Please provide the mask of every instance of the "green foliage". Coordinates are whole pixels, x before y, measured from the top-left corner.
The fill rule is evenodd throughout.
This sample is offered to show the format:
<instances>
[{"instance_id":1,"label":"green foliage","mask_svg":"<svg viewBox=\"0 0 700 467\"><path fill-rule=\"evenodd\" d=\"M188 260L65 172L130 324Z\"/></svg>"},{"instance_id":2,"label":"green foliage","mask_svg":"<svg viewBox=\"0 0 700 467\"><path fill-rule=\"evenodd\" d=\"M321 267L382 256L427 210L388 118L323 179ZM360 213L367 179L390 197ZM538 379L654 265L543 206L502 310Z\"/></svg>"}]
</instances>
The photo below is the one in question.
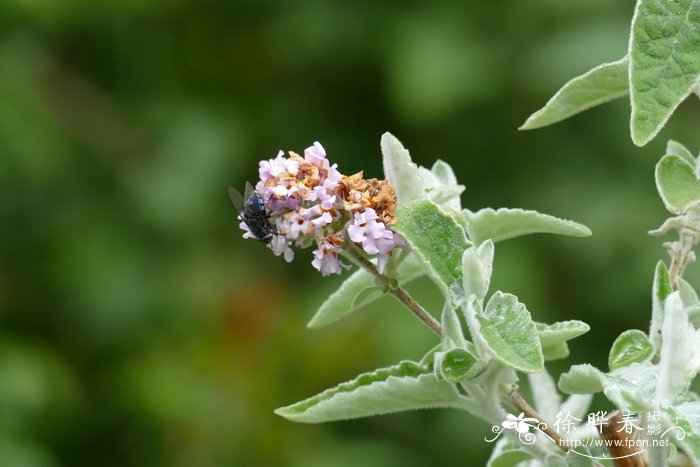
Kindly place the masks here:
<instances>
[{"instance_id":1,"label":"green foliage","mask_svg":"<svg viewBox=\"0 0 700 467\"><path fill-rule=\"evenodd\" d=\"M520 303L514 295L497 291L491 298L483 311L477 310L475 317L479 325L479 332L481 337L495 357L504 363L524 372L535 372L542 371L544 363L541 346L538 336L536 326L524 304Z\"/></svg>"},{"instance_id":2,"label":"green foliage","mask_svg":"<svg viewBox=\"0 0 700 467\"><path fill-rule=\"evenodd\" d=\"M445 213L432 202L425 200L416 200L403 206L397 210L397 221L393 228L405 237L418 257L423 261L429 275L441 289L448 300L453 300L455 292L462 289L462 254L470 245L461 226L450 216Z\"/></svg>"},{"instance_id":3,"label":"green foliage","mask_svg":"<svg viewBox=\"0 0 700 467\"><path fill-rule=\"evenodd\" d=\"M462 213L467 223L467 231L470 239L477 245L489 239L494 242L500 241L524 235L536 233L547 233L582 237L592 235L587 227L572 221L561 219L535 211L519 209L511 209L503 208L496 210L485 208L473 213L465 209Z\"/></svg>"},{"instance_id":4,"label":"green foliage","mask_svg":"<svg viewBox=\"0 0 700 467\"><path fill-rule=\"evenodd\" d=\"M319 328L332 323L353 312L370 304L384 295L383 290L376 284L373 276L367 271L363 269L358 269L342 283L340 287L326 299L308 323L308 328ZM414 255L409 255L398 268L398 275L404 285L425 274L425 270L422 263Z\"/></svg>"},{"instance_id":5,"label":"green foliage","mask_svg":"<svg viewBox=\"0 0 700 467\"><path fill-rule=\"evenodd\" d=\"M539 338L543 347L553 346L553 345L573 339L582 335L590 330L590 326L582 321L574 320L569 320L567 321L557 322L552 324L536 323L538 331Z\"/></svg>"},{"instance_id":6,"label":"green foliage","mask_svg":"<svg viewBox=\"0 0 700 467\"><path fill-rule=\"evenodd\" d=\"M539 110L531 115L519 129L524 130L536 129L556 123L590 108L620 97L627 95L629 91L628 80L629 61L626 57L618 61L600 65L568 82Z\"/></svg>"},{"instance_id":7,"label":"green foliage","mask_svg":"<svg viewBox=\"0 0 700 467\"><path fill-rule=\"evenodd\" d=\"M646 334L639 330L632 329L622 332L614 342L611 348L609 356L608 363L610 370L614 370L636 362L644 362L650 360L655 352L654 346L649 340Z\"/></svg>"},{"instance_id":8,"label":"green foliage","mask_svg":"<svg viewBox=\"0 0 700 467\"><path fill-rule=\"evenodd\" d=\"M489 239L477 248L472 247L465 250L462 260L463 279L463 293L466 298L473 294L482 301L488 292L493 267L494 245Z\"/></svg>"},{"instance_id":9,"label":"green foliage","mask_svg":"<svg viewBox=\"0 0 700 467\"><path fill-rule=\"evenodd\" d=\"M700 183L695 174L695 169L686 160L679 156L673 155L666 155L657 164L655 173L657 189L666 207L671 213L678 214L684 213L691 207L697 204L700 199Z\"/></svg>"},{"instance_id":10,"label":"green foliage","mask_svg":"<svg viewBox=\"0 0 700 467\"><path fill-rule=\"evenodd\" d=\"M435 364L439 371L440 376L446 381L450 383L457 383L475 376L483 369L478 360L472 353L464 349L456 348L442 354L439 359L435 358Z\"/></svg>"},{"instance_id":11,"label":"green foliage","mask_svg":"<svg viewBox=\"0 0 700 467\"><path fill-rule=\"evenodd\" d=\"M409 153L397 138L387 132L382 135L381 144L383 166L385 178L391 183L396 192L398 205L402 206L411 201L424 198L424 184L417 165L412 161Z\"/></svg>"},{"instance_id":12,"label":"green foliage","mask_svg":"<svg viewBox=\"0 0 700 467\"><path fill-rule=\"evenodd\" d=\"M662 334L661 328L664 320L664 303L666 299L672 292L672 286L671 281L667 267L663 261L659 261L656 266L652 288L652 317L650 326L649 337L650 340L657 350L661 348Z\"/></svg>"},{"instance_id":13,"label":"green foliage","mask_svg":"<svg viewBox=\"0 0 700 467\"><path fill-rule=\"evenodd\" d=\"M308 423L316 423L362 417L401 411L425 408L452 407L458 405L461 397L451 384L438 381L428 367L409 361L404 361L397 365L363 374L352 380L292 405L276 409L275 413L292 421Z\"/></svg>"},{"instance_id":14,"label":"green foliage","mask_svg":"<svg viewBox=\"0 0 700 467\"><path fill-rule=\"evenodd\" d=\"M639 0L633 17L630 38L630 91L632 108L631 119L631 132L633 142L642 147L657 134L678 106L693 90L700 80L700 4L695 0Z\"/></svg>"},{"instance_id":15,"label":"green foliage","mask_svg":"<svg viewBox=\"0 0 700 467\"><path fill-rule=\"evenodd\" d=\"M533 129L555 123L592 107L629 93L631 104L630 128L632 141L639 146L643 146L656 136L682 101L698 88L700 81L700 6L696 0L638 0L632 21L627 56L617 62L605 63L566 83L547 103L544 107L530 116L520 129Z\"/></svg>"}]
</instances>

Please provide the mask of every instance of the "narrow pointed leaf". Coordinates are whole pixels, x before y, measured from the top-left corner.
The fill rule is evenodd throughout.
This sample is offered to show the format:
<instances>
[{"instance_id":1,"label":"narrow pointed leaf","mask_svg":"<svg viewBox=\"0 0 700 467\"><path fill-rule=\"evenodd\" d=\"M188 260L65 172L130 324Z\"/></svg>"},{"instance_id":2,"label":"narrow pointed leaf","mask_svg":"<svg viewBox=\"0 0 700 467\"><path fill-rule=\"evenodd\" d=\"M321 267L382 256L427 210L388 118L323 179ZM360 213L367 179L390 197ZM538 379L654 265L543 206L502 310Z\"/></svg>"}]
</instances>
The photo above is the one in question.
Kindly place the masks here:
<instances>
[{"instance_id":1,"label":"narrow pointed leaf","mask_svg":"<svg viewBox=\"0 0 700 467\"><path fill-rule=\"evenodd\" d=\"M664 302L671 293L672 289L671 281L667 267L663 261L659 261L656 266L652 288L652 317L650 326L649 339L658 351L661 347L662 337L661 333L664 311Z\"/></svg>"},{"instance_id":2,"label":"narrow pointed leaf","mask_svg":"<svg viewBox=\"0 0 700 467\"><path fill-rule=\"evenodd\" d=\"M467 239L461 226L450 216L445 213L433 203L425 200L417 200L407 204L397 210L397 221L393 228L404 236L426 267L427 273L441 289L447 298L452 301L454 293L462 290L462 254L471 244Z\"/></svg>"},{"instance_id":3,"label":"narrow pointed leaf","mask_svg":"<svg viewBox=\"0 0 700 467\"><path fill-rule=\"evenodd\" d=\"M424 182L419 172L418 166L412 162L409 152L396 137L387 132L382 135L381 142L381 148L383 159L383 166L385 178L390 182L396 191L397 201L398 205L402 206L410 201L424 198Z\"/></svg>"},{"instance_id":4,"label":"narrow pointed leaf","mask_svg":"<svg viewBox=\"0 0 700 467\"><path fill-rule=\"evenodd\" d=\"M467 231L470 239L477 245L490 238L494 243L519 236L537 233L547 233L582 237L591 235L590 229L578 223L530 210L501 208L497 210L486 208L473 213L467 210L463 210L463 215L468 223Z\"/></svg>"},{"instance_id":5,"label":"narrow pointed leaf","mask_svg":"<svg viewBox=\"0 0 700 467\"><path fill-rule=\"evenodd\" d=\"M700 3L696 0L638 0L633 19L630 37L630 87L632 111L631 118L631 133L633 142L639 146L643 146L657 134L678 106L693 90L700 78Z\"/></svg>"},{"instance_id":6,"label":"narrow pointed leaf","mask_svg":"<svg viewBox=\"0 0 700 467\"><path fill-rule=\"evenodd\" d=\"M531 115L519 129L528 130L547 126L565 119L590 108L620 97L627 95L629 91L628 78L628 70L629 62L627 57L617 61L600 65L566 83L541 109Z\"/></svg>"},{"instance_id":7,"label":"narrow pointed leaf","mask_svg":"<svg viewBox=\"0 0 700 467\"><path fill-rule=\"evenodd\" d=\"M678 292L673 292L666 300L664 306L664 316L662 328L662 334L663 338L660 351L659 376L657 388L657 399L660 404L667 405L675 403L677 398L687 391L700 366L700 336L689 322Z\"/></svg>"},{"instance_id":8,"label":"narrow pointed leaf","mask_svg":"<svg viewBox=\"0 0 700 467\"><path fill-rule=\"evenodd\" d=\"M644 362L650 360L655 353L655 349L645 333L639 330L633 329L622 332L614 342L611 348L608 361L610 370L614 370L631 364L637 362Z\"/></svg>"},{"instance_id":9,"label":"narrow pointed leaf","mask_svg":"<svg viewBox=\"0 0 700 467\"><path fill-rule=\"evenodd\" d=\"M295 404L275 410L276 414L293 421L307 423L317 423L363 417L409 410L446 407L451 407L459 405L461 397L450 383L438 381L429 368L410 361L405 361L397 365L363 374L351 381L342 384Z\"/></svg>"},{"instance_id":10,"label":"narrow pointed leaf","mask_svg":"<svg viewBox=\"0 0 700 467\"><path fill-rule=\"evenodd\" d=\"M580 336L584 334L590 330L590 326L584 322L576 320L569 320L554 323L550 325L542 323L536 323L539 337L543 347L548 347L558 343L570 340Z\"/></svg>"},{"instance_id":11,"label":"narrow pointed leaf","mask_svg":"<svg viewBox=\"0 0 700 467\"><path fill-rule=\"evenodd\" d=\"M493 354L504 363L524 372L535 372L542 371L544 363L541 346L536 327L525 305L519 302L515 296L497 291L491 298L483 311L476 314L476 320L479 325L479 334Z\"/></svg>"},{"instance_id":12,"label":"narrow pointed leaf","mask_svg":"<svg viewBox=\"0 0 700 467\"><path fill-rule=\"evenodd\" d=\"M476 248L472 247L465 250L462 260L464 296L467 297L473 294L483 300L488 291L493 268L494 245L489 239Z\"/></svg>"}]
</instances>

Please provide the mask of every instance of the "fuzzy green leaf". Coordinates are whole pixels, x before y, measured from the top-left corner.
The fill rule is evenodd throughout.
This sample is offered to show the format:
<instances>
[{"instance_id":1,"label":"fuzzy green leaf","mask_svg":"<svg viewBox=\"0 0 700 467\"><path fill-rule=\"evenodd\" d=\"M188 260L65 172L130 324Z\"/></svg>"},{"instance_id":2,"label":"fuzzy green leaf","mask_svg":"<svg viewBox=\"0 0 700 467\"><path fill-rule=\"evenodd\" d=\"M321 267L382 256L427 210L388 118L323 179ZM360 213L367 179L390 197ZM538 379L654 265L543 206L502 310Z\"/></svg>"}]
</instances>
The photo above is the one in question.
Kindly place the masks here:
<instances>
[{"instance_id":1,"label":"fuzzy green leaf","mask_svg":"<svg viewBox=\"0 0 700 467\"><path fill-rule=\"evenodd\" d=\"M376 286L373 276L364 269L358 269L343 282L340 287L327 298L306 326L310 328L319 328L329 324L375 301L384 295L381 289ZM399 268L398 272L401 284L405 284L425 274L424 265L414 255L410 255L404 261Z\"/></svg>"},{"instance_id":2,"label":"fuzzy green leaf","mask_svg":"<svg viewBox=\"0 0 700 467\"><path fill-rule=\"evenodd\" d=\"M671 418L672 426L680 427L684 431L685 435L682 439L677 438L679 434L675 429L673 434L669 433L669 437L682 448L685 453L693 460L694 465L700 465L700 401L693 401L684 403L674 407L670 407L668 411Z\"/></svg>"},{"instance_id":3,"label":"fuzzy green leaf","mask_svg":"<svg viewBox=\"0 0 700 467\"><path fill-rule=\"evenodd\" d=\"M544 463L545 467L569 467L567 462L565 458L561 455L553 453L550 453L545 459Z\"/></svg>"},{"instance_id":4,"label":"fuzzy green leaf","mask_svg":"<svg viewBox=\"0 0 700 467\"><path fill-rule=\"evenodd\" d=\"M688 316L683 307L679 292L674 292L668 296L664 304L664 315L662 327L662 342L660 352L659 375L656 393L657 401L662 405L667 405L675 403L677 398L685 393L700 367L700 335L689 322Z\"/></svg>"},{"instance_id":5,"label":"fuzzy green leaf","mask_svg":"<svg viewBox=\"0 0 700 467\"><path fill-rule=\"evenodd\" d=\"M494 242L534 233L547 233L582 237L591 235L590 229L573 221L561 219L545 214L530 210L501 208L497 210L486 208L473 213L467 210L462 211L464 217L468 224L467 229L470 239L478 245L489 238Z\"/></svg>"},{"instance_id":6,"label":"fuzzy green leaf","mask_svg":"<svg viewBox=\"0 0 700 467\"><path fill-rule=\"evenodd\" d=\"M571 450L567 453L565 457L568 465L568 467L593 467L598 464L594 464L593 460L590 456L590 452L587 447L582 446Z\"/></svg>"},{"instance_id":7,"label":"fuzzy green leaf","mask_svg":"<svg viewBox=\"0 0 700 467\"><path fill-rule=\"evenodd\" d=\"M450 383L456 383L474 377L483 370L483 366L473 354L465 349L455 348L451 350L440 354L436 354L435 364L439 369L440 375L444 380Z\"/></svg>"},{"instance_id":8,"label":"fuzzy green leaf","mask_svg":"<svg viewBox=\"0 0 700 467\"><path fill-rule=\"evenodd\" d=\"M460 196L466 187L458 183L455 175L450 165L441 160L437 160L429 171L427 168L419 166L418 171L422 178L424 185L425 197L439 206L446 208L453 209L457 211L461 210L461 203Z\"/></svg>"},{"instance_id":9,"label":"fuzzy green leaf","mask_svg":"<svg viewBox=\"0 0 700 467\"><path fill-rule=\"evenodd\" d=\"M666 155L657 163L655 173L657 189L666 208L673 214L679 214L684 213L687 209L700 201L700 182L697 178L693 167L685 160L681 157L673 155Z\"/></svg>"},{"instance_id":10,"label":"fuzzy green leaf","mask_svg":"<svg viewBox=\"0 0 700 467\"><path fill-rule=\"evenodd\" d=\"M396 137L386 131L381 138L381 148L383 159L383 167L385 178L391 183L395 190L397 198L398 205L402 206L413 200L425 198L424 187L424 181L419 172L418 166L412 162L409 152Z\"/></svg>"},{"instance_id":11,"label":"fuzzy green leaf","mask_svg":"<svg viewBox=\"0 0 700 467\"><path fill-rule=\"evenodd\" d=\"M610 370L614 370L631 364L635 362L642 362L650 360L655 352L654 346L649 340L644 332L635 329L631 329L623 332L614 342L611 348L608 361Z\"/></svg>"},{"instance_id":12,"label":"fuzzy green leaf","mask_svg":"<svg viewBox=\"0 0 700 467\"><path fill-rule=\"evenodd\" d=\"M525 305L519 302L515 296L497 291L491 298L483 311L476 313L476 320L479 325L479 334L493 354L504 363L524 372L539 372L544 368L544 361L541 346L536 327Z\"/></svg>"},{"instance_id":13,"label":"fuzzy green leaf","mask_svg":"<svg viewBox=\"0 0 700 467\"><path fill-rule=\"evenodd\" d=\"M568 394L583 394L599 392L603 390L602 380L603 376L602 372L589 364L573 365L568 372L561 374L558 382L558 386L561 391Z\"/></svg>"},{"instance_id":14,"label":"fuzzy green leaf","mask_svg":"<svg viewBox=\"0 0 700 467\"><path fill-rule=\"evenodd\" d=\"M627 95L629 91L628 78L629 59L625 57L618 61L600 65L566 83L541 109L531 115L519 129L528 130L547 126L565 119L590 108L620 97Z\"/></svg>"},{"instance_id":15,"label":"fuzzy green leaf","mask_svg":"<svg viewBox=\"0 0 700 467\"><path fill-rule=\"evenodd\" d=\"M570 354L568 345L566 341L562 341L548 346L543 346L542 350L545 361L550 361L562 359L567 358Z\"/></svg>"},{"instance_id":16,"label":"fuzzy green leaf","mask_svg":"<svg viewBox=\"0 0 700 467\"><path fill-rule=\"evenodd\" d=\"M493 268L494 246L489 239L476 248L472 247L465 250L462 260L464 297L468 297L472 294L483 300L488 291Z\"/></svg>"},{"instance_id":17,"label":"fuzzy green leaf","mask_svg":"<svg viewBox=\"0 0 700 467\"><path fill-rule=\"evenodd\" d=\"M307 423L317 423L363 417L409 410L431 408L450 407L459 405L461 397L450 383L438 381L429 367L405 360L398 365L359 375L353 380L339 385L300 402L275 410L276 414L293 421Z\"/></svg>"},{"instance_id":18,"label":"fuzzy green leaf","mask_svg":"<svg viewBox=\"0 0 700 467\"><path fill-rule=\"evenodd\" d=\"M639 0L633 17L630 38L630 87L632 111L631 118L631 134L633 142L641 147L654 138L681 102L690 94L698 83L700 78L700 2L696 0Z\"/></svg>"},{"instance_id":19,"label":"fuzzy green leaf","mask_svg":"<svg viewBox=\"0 0 700 467\"><path fill-rule=\"evenodd\" d=\"M681 157L689 163L694 166L696 162L696 158L684 145L679 142L672 140L667 141L666 154L675 155Z\"/></svg>"},{"instance_id":20,"label":"fuzzy green leaf","mask_svg":"<svg viewBox=\"0 0 700 467\"><path fill-rule=\"evenodd\" d=\"M658 351L661 347L662 337L661 333L664 311L664 302L673 290L669 273L664 261L659 261L656 266L654 276L652 288L652 315L650 327L649 338L651 342Z\"/></svg>"},{"instance_id":21,"label":"fuzzy green leaf","mask_svg":"<svg viewBox=\"0 0 700 467\"><path fill-rule=\"evenodd\" d=\"M396 211L397 221L393 228L404 236L418 256L426 266L427 272L440 288L449 300L453 300L455 293L462 290L462 254L471 244L467 239L461 226L450 216L445 213L433 203L425 200L417 200L404 205Z\"/></svg>"},{"instance_id":22,"label":"fuzzy green leaf","mask_svg":"<svg viewBox=\"0 0 700 467\"><path fill-rule=\"evenodd\" d=\"M507 448L509 447L498 449L498 446L492 454L485 467L515 467L522 462L532 459L532 454L522 449L514 448ZM502 440L509 441L505 438L502 438Z\"/></svg>"},{"instance_id":23,"label":"fuzzy green leaf","mask_svg":"<svg viewBox=\"0 0 700 467\"><path fill-rule=\"evenodd\" d=\"M576 320L569 320L554 323L550 325L542 323L536 323L539 337L543 347L547 347L555 345L560 342L571 340L584 334L590 330L590 326L584 322Z\"/></svg>"}]
</instances>

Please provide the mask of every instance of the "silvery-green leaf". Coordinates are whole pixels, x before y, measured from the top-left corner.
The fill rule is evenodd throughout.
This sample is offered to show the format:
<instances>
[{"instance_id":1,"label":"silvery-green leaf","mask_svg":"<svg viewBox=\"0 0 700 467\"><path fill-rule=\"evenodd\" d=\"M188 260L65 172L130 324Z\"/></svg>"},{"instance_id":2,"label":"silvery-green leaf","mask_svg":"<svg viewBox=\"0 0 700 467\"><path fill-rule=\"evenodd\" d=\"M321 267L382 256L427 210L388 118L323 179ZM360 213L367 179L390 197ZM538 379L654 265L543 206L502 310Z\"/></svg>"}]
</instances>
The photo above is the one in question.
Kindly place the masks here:
<instances>
[{"instance_id":1,"label":"silvery-green leaf","mask_svg":"<svg viewBox=\"0 0 700 467\"><path fill-rule=\"evenodd\" d=\"M528 378L534 403L534 407L544 420L550 422L554 420L560 409L561 401L561 397L556 387L556 383L545 367L544 371L533 373L529 373Z\"/></svg>"},{"instance_id":2,"label":"silvery-green leaf","mask_svg":"<svg viewBox=\"0 0 700 467\"><path fill-rule=\"evenodd\" d=\"M600 65L568 82L549 100L545 106L530 116L527 120L519 129L528 130L543 127L558 122L590 108L620 97L627 95L629 91L628 78L628 68L629 64L628 57L624 58L618 61Z\"/></svg>"},{"instance_id":3,"label":"silvery-green leaf","mask_svg":"<svg viewBox=\"0 0 700 467\"><path fill-rule=\"evenodd\" d=\"M681 447L686 454L690 457L695 465L700 465L700 401L694 401L667 408L671 420L672 426L676 426L683 430L684 437L679 437L680 431L676 429L669 433L668 437Z\"/></svg>"},{"instance_id":4,"label":"silvery-green leaf","mask_svg":"<svg viewBox=\"0 0 700 467\"><path fill-rule=\"evenodd\" d=\"M694 166L696 162L695 156L682 144L674 140L668 140L666 148L666 154L676 155L682 158L692 165Z\"/></svg>"},{"instance_id":5,"label":"silvery-green leaf","mask_svg":"<svg viewBox=\"0 0 700 467\"><path fill-rule=\"evenodd\" d=\"M457 211L461 211L461 203L460 196L466 187L457 183L456 177L450 165L441 160L437 160L430 170L423 167L418 168L420 176L423 178L425 194L429 200L444 208L449 208Z\"/></svg>"},{"instance_id":6,"label":"silvery-green leaf","mask_svg":"<svg viewBox=\"0 0 700 467\"><path fill-rule=\"evenodd\" d=\"M416 200L404 205L396 211L397 221L393 229L403 235L411 246L414 252L422 261L426 268L427 273L441 289L448 300L454 300L456 293L461 292L462 286L462 254L471 244L467 239L461 226L450 216L445 213L433 203L425 200Z\"/></svg>"},{"instance_id":7,"label":"silvery-green leaf","mask_svg":"<svg viewBox=\"0 0 700 467\"><path fill-rule=\"evenodd\" d=\"M543 347L548 347L558 343L570 340L580 336L584 334L590 330L590 326L584 322L576 320L568 320L554 323L550 325L543 323L536 323L538 331L539 338Z\"/></svg>"},{"instance_id":8,"label":"silvery-green leaf","mask_svg":"<svg viewBox=\"0 0 700 467\"><path fill-rule=\"evenodd\" d=\"M524 372L535 372L542 371L544 363L541 345L537 333L536 327L529 313L524 304L520 303L514 295L497 291L490 299L483 310L475 315L479 326L479 334L492 353L502 362Z\"/></svg>"},{"instance_id":9,"label":"silvery-green leaf","mask_svg":"<svg viewBox=\"0 0 700 467\"><path fill-rule=\"evenodd\" d=\"M582 446L568 452L565 457L569 467L594 467L593 459L590 457L591 455L590 451L584 446Z\"/></svg>"},{"instance_id":10,"label":"silvery-green leaf","mask_svg":"<svg viewBox=\"0 0 700 467\"><path fill-rule=\"evenodd\" d=\"M655 396L657 385L660 379L658 366L647 362L642 363L633 363L603 375L602 382L604 387L603 391L607 398L615 404L620 409L635 412L643 412L655 408Z\"/></svg>"},{"instance_id":11,"label":"silvery-green leaf","mask_svg":"<svg viewBox=\"0 0 700 467\"><path fill-rule=\"evenodd\" d=\"M686 392L700 367L700 335L688 321L688 317L684 309L679 293L674 291L665 301L662 331L663 338L660 352L659 375L657 389L657 402L664 407L675 403L678 397Z\"/></svg>"},{"instance_id":12,"label":"silvery-green leaf","mask_svg":"<svg viewBox=\"0 0 700 467\"><path fill-rule=\"evenodd\" d=\"M685 308L688 318L689 322L693 325L693 327L697 329L700 328L700 304L696 304Z\"/></svg>"},{"instance_id":13,"label":"silvery-green leaf","mask_svg":"<svg viewBox=\"0 0 700 467\"><path fill-rule=\"evenodd\" d=\"M530 210L501 208L497 210L486 208L474 213L468 210L463 210L462 213L468 224L467 231L470 239L477 245L490 238L494 242L534 233L547 233L582 237L591 235L590 229L573 221L561 219L555 217Z\"/></svg>"},{"instance_id":14,"label":"silvery-green leaf","mask_svg":"<svg viewBox=\"0 0 700 467\"><path fill-rule=\"evenodd\" d=\"M454 348L445 352L439 352L435 354L435 365L440 377L450 383L456 383L473 378L483 370L485 365L479 361L477 357L467 350L460 348Z\"/></svg>"},{"instance_id":15,"label":"silvery-green leaf","mask_svg":"<svg viewBox=\"0 0 700 467\"><path fill-rule=\"evenodd\" d=\"M542 350L545 361L550 361L562 359L569 357L570 352L566 341L562 341L548 346L543 346Z\"/></svg>"},{"instance_id":16,"label":"silvery-green leaf","mask_svg":"<svg viewBox=\"0 0 700 467\"><path fill-rule=\"evenodd\" d=\"M340 287L327 298L306 326L310 328L318 328L332 323L382 297L384 292L376 286L373 276L364 269L358 269L343 282ZM405 284L425 274L424 265L412 253L404 261L399 268L398 272L401 284Z\"/></svg>"},{"instance_id":17,"label":"silvery-green leaf","mask_svg":"<svg viewBox=\"0 0 700 467\"><path fill-rule=\"evenodd\" d=\"M643 146L657 134L677 107L691 92L698 83L700 75L700 3L696 0L638 0L633 19L629 43L630 69L630 89L632 110L631 121L631 133L633 142L639 146Z\"/></svg>"},{"instance_id":18,"label":"silvery-green leaf","mask_svg":"<svg viewBox=\"0 0 700 467\"><path fill-rule=\"evenodd\" d=\"M655 353L655 349L645 333L640 330L632 329L622 332L614 342L611 348L608 361L610 370L614 370L636 362L644 362L650 360Z\"/></svg>"},{"instance_id":19,"label":"silvery-green leaf","mask_svg":"<svg viewBox=\"0 0 700 467\"><path fill-rule=\"evenodd\" d=\"M363 374L352 380L325 391L317 395L291 405L275 410L278 415L293 421L307 423L317 423L363 417L409 410L458 406L462 398L451 384L438 381L429 368L410 361L404 361L397 365Z\"/></svg>"},{"instance_id":20,"label":"silvery-green leaf","mask_svg":"<svg viewBox=\"0 0 700 467\"><path fill-rule=\"evenodd\" d=\"M700 304L700 300L695 290L686 280L682 278L678 278L678 290L680 294L683 303L685 307L688 307Z\"/></svg>"},{"instance_id":21,"label":"silvery-green leaf","mask_svg":"<svg viewBox=\"0 0 700 467\"><path fill-rule=\"evenodd\" d=\"M691 207L700 202L700 183L695 174L694 167L682 158L674 155L666 155L656 164L655 176L657 188L660 196L666 208L673 214L680 214L685 212Z\"/></svg>"},{"instance_id":22,"label":"silvery-green leaf","mask_svg":"<svg viewBox=\"0 0 700 467\"><path fill-rule=\"evenodd\" d=\"M553 453L548 455L545 459L545 467L569 467L566 459L562 455Z\"/></svg>"},{"instance_id":23,"label":"silvery-green leaf","mask_svg":"<svg viewBox=\"0 0 700 467\"><path fill-rule=\"evenodd\" d=\"M419 172L418 166L412 162L409 152L404 147L398 139L390 133L387 132L382 135L381 142L381 148L383 159L383 166L385 178L389 181L394 188L396 193L398 206L402 206L411 201L424 198L424 181Z\"/></svg>"},{"instance_id":24,"label":"silvery-green leaf","mask_svg":"<svg viewBox=\"0 0 700 467\"><path fill-rule=\"evenodd\" d=\"M460 321L455 309L447 301L443 307L442 317L443 341L443 350L448 351L454 348L458 348L467 349L467 341L464 336Z\"/></svg>"},{"instance_id":25,"label":"silvery-green leaf","mask_svg":"<svg viewBox=\"0 0 700 467\"><path fill-rule=\"evenodd\" d=\"M604 375L601 371L589 364L573 365L568 372L561 374L558 382L558 386L561 391L568 394L589 394L600 392L603 390L602 380Z\"/></svg>"},{"instance_id":26,"label":"silvery-green leaf","mask_svg":"<svg viewBox=\"0 0 700 467\"><path fill-rule=\"evenodd\" d=\"M561 405L561 412L564 414L569 414L578 419L585 420L593 397L593 394L571 394Z\"/></svg>"},{"instance_id":27,"label":"silvery-green leaf","mask_svg":"<svg viewBox=\"0 0 700 467\"><path fill-rule=\"evenodd\" d=\"M662 339L661 329L663 321L664 307L664 302L672 291L672 286L671 281L667 267L663 261L659 261L656 266L652 288L652 316L649 334L649 339L656 349L660 351Z\"/></svg>"},{"instance_id":28,"label":"silvery-green leaf","mask_svg":"<svg viewBox=\"0 0 700 467\"><path fill-rule=\"evenodd\" d=\"M493 267L494 245L489 239L476 248L472 247L465 250L462 260L464 296L467 297L472 294L476 295L479 299L483 300L488 291Z\"/></svg>"},{"instance_id":29,"label":"silvery-green leaf","mask_svg":"<svg viewBox=\"0 0 700 467\"><path fill-rule=\"evenodd\" d=\"M531 453L520 448L512 443L508 437L502 437L497 443L485 467L515 467L522 462L532 459L532 455Z\"/></svg>"}]
</instances>

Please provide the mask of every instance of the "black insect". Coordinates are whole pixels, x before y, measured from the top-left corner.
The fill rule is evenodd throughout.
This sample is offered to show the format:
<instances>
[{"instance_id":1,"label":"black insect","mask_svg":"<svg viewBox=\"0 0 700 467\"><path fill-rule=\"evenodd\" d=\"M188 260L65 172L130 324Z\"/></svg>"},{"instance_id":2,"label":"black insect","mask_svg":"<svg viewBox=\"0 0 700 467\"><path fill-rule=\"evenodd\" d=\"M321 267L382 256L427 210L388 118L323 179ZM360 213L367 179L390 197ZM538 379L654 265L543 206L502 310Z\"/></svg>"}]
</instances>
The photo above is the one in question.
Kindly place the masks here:
<instances>
[{"instance_id":1,"label":"black insect","mask_svg":"<svg viewBox=\"0 0 700 467\"><path fill-rule=\"evenodd\" d=\"M245 222L254 236L260 241L267 244L272 240L272 236L278 232L270 222L270 215L267 210L261 197L253 188L250 183L246 183L245 192L244 197L234 188L230 185L228 190L230 198L239 214L241 219Z\"/></svg>"}]
</instances>

